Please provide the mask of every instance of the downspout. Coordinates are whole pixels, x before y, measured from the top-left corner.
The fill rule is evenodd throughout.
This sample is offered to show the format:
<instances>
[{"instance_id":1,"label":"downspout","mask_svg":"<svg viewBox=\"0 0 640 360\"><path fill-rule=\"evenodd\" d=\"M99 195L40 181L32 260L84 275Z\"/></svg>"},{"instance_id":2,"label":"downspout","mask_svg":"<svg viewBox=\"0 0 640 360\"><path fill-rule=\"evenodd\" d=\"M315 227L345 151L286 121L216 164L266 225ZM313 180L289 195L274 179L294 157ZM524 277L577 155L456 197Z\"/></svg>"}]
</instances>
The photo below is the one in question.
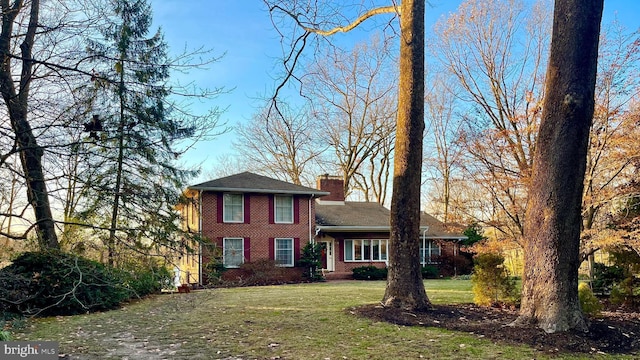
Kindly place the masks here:
<instances>
[{"instance_id":1,"label":"downspout","mask_svg":"<svg viewBox=\"0 0 640 360\"><path fill-rule=\"evenodd\" d=\"M315 219L312 219L312 202L315 194L311 194L308 205L308 226L309 234L308 232L309 238L309 243L313 244L315 242L315 238L312 233L313 224L315 223Z\"/></svg>"},{"instance_id":2,"label":"downspout","mask_svg":"<svg viewBox=\"0 0 640 360\"><path fill-rule=\"evenodd\" d=\"M203 237L202 226L203 221L202 216L202 190L199 190L198 201L198 231L200 235L199 248L199 253L198 268L199 276L198 283L201 287L203 285L202 278L203 278L202 261L202 241Z\"/></svg>"},{"instance_id":3,"label":"downspout","mask_svg":"<svg viewBox=\"0 0 640 360\"><path fill-rule=\"evenodd\" d=\"M423 254L420 254L421 256L424 260L425 261L421 262L421 265L426 265L426 256L423 255L425 255L424 252L426 249L426 233L429 229L429 226L426 226L426 227L422 234L422 240ZM429 250L429 254L431 254L430 248Z\"/></svg>"}]
</instances>

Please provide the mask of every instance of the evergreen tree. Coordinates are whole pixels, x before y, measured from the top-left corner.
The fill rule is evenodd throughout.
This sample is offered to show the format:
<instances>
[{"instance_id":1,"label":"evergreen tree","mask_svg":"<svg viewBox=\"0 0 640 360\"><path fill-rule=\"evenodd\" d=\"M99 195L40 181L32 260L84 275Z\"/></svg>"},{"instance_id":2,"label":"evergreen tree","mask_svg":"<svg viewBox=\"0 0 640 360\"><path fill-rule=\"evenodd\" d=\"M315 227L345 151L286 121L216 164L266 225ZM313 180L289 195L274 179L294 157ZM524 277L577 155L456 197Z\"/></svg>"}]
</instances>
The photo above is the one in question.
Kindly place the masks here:
<instances>
[{"instance_id":1,"label":"evergreen tree","mask_svg":"<svg viewBox=\"0 0 640 360\"><path fill-rule=\"evenodd\" d=\"M85 88L93 115L92 120L84 126L91 140L86 149L92 168L91 175L82 179L91 189L84 202L79 217L92 224L108 249L108 262L113 264L119 251L126 249L145 252L152 246L174 244L179 232L178 214L174 210L185 182L195 172L180 167L175 163L181 154L180 141L191 139L216 126L217 112L208 117L189 116L170 101L172 90L168 83L172 63L168 55L168 49L160 29L149 36L152 19L151 7L146 0L110 0L114 16L108 19L100 41L90 41L88 49L96 64L92 85Z\"/></svg>"}]
</instances>

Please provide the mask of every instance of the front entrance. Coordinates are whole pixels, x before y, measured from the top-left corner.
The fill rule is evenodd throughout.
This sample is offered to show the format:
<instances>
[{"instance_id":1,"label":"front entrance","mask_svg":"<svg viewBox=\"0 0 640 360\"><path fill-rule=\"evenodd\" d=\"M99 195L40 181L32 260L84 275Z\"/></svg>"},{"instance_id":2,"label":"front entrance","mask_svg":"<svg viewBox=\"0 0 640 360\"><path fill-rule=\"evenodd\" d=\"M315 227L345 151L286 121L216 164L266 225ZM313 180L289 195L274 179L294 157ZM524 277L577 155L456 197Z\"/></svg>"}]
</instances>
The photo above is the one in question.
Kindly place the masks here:
<instances>
[{"instance_id":1,"label":"front entrance","mask_svg":"<svg viewBox=\"0 0 640 360\"><path fill-rule=\"evenodd\" d=\"M321 257L323 270L330 271L335 271L334 252L334 240L328 240L326 241L318 241L321 247Z\"/></svg>"}]
</instances>

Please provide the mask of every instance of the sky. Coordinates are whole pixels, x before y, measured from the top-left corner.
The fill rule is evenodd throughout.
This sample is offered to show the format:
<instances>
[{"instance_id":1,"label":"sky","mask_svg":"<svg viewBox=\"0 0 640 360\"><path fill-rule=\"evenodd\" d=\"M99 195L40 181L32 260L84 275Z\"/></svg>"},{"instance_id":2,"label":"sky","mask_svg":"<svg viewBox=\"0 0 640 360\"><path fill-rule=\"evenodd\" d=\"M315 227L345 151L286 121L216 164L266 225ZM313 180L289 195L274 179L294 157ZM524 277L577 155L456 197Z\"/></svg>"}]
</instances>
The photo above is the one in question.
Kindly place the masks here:
<instances>
[{"instance_id":1,"label":"sky","mask_svg":"<svg viewBox=\"0 0 640 360\"><path fill-rule=\"evenodd\" d=\"M218 107L227 109L220 119L232 125L249 120L257 110L259 98L271 92L276 81L274 77L281 70L278 66L278 57L281 53L279 38L272 25L267 11L262 0L150 0L154 15L154 27L161 27L172 52L178 53L185 49L194 49L202 47L213 50L213 54L223 58L204 69L180 75L182 83L192 81L202 87L215 88L222 87L230 91L213 100L193 104L195 110ZM185 160L188 165L201 165L205 173L216 166L217 159L220 155L233 153L232 144L234 133L230 132L209 141L199 142L186 153ZM603 24L609 23L615 16L631 31L640 28L640 0L605 0ZM440 18L456 10L462 0L430 0L426 15L427 37L431 27ZM340 41L347 43L356 41L357 34L343 36ZM195 182L209 180L201 178Z\"/></svg>"}]
</instances>

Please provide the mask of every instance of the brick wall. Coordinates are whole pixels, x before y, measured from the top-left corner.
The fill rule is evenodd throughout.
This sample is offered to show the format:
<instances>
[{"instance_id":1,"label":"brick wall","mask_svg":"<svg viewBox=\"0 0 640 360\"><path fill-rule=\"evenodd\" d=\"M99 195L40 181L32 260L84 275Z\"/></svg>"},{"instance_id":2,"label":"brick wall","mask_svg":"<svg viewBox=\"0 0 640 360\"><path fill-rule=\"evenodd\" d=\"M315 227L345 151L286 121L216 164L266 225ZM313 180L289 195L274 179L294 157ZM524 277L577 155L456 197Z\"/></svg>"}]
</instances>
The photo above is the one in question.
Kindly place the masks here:
<instances>
[{"instance_id":1,"label":"brick wall","mask_svg":"<svg viewBox=\"0 0 640 360\"><path fill-rule=\"evenodd\" d=\"M261 259L268 259L270 253L269 244L271 238L299 238L300 249L308 243L309 237L309 209L310 197L305 195L294 196L294 202L298 201L298 206L294 206L298 213L293 217L298 219L298 223L290 224L271 224L269 220L269 213L270 203L268 194L244 194L249 197L249 223L225 223L219 222L218 209L218 193L210 192L203 192L202 197L202 235L222 248L222 237L249 238L250 245L248 251L249 262ZM311 219L315 219L315 212L314 201L311 201ZM208 260L205 255L204 263ZM245 212L247 211L245 204Z\"/></svg>"}]
</instances>

